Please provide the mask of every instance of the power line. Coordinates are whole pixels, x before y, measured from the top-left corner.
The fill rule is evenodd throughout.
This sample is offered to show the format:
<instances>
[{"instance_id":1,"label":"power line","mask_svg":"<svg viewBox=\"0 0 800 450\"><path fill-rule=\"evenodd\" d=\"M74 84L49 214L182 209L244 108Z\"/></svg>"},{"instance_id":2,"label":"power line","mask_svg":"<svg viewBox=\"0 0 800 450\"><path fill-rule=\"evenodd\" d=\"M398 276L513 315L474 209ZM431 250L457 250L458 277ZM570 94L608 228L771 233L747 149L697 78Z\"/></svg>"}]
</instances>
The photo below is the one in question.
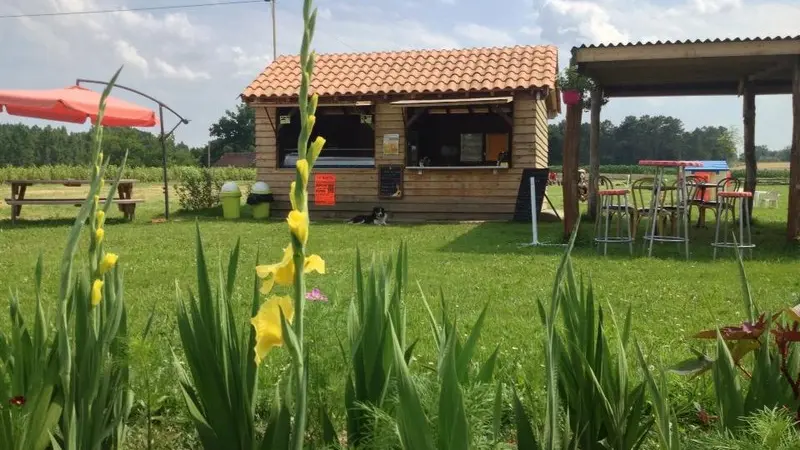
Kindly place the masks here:
<instances>
[{"instance_id":1,"label":"power line","mask_svg":"<svg viewBox=\"0 0 800 450\"><path fill-rule=\"evenodd\" d=\"M236 0L224 2L188 4L180 5L157 6L145 7L139 7L120 9L89 10L81 11L70 11L42 13L28 13L0 15L0 19L24 18L47 17L99 14L142 11L197 8L215 6L223 6L258 3L262 3L266 0Z\"/></svg>"}]
</instances>

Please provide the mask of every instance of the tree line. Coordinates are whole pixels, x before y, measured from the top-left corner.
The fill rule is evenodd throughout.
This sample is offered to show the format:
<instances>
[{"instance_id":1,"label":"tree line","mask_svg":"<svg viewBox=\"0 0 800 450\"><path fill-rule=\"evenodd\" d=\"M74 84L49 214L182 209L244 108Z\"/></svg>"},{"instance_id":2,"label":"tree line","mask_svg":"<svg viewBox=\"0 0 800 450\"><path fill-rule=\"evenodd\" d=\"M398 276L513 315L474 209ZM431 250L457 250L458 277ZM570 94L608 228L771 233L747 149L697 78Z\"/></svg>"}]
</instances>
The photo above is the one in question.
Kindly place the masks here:
<instances>
[{"instance_id":1,"label":"tree line","mask_svg":"<svg viewBox=\"0 0 800 450\"><path fill-rule=\"evenodd\" d=\"M600 123L599 156L601 165L635 165L642 159L673 160L685 159L700 160L718 160L735 161L737 157L737 136L733 129L720 126L709 126L686 130L681 120L670 116L645 116L627 116L617 125L607 120ZM565 121L549 126L550 165L561 165L563 161L563 152ZM756 146L756 152L758 161L789 161L789 148L773 151L765 146ZM589 164L589 150L590 128L588 122L581 125L581 135L579 155L579 164L584 165Z\"/></svg>"},{"instance_id":2,"label":"tree line","mask_svg":"<svg viewBox=\"0 0 800 450\"><path fill-rule=\"evenodd\" d=\"M0 124L0 166L85 165L91 163L93 131L69 132L64 127L43 126L31 126L19 124ZM160 166L162 162L162 153L159 137L151 133L131 128L104 128L103 151L106 158L110 157L112 162L119 163L128 150L128 167L151 167ZM196 159L190 147L181 142L176 142L173 137L166 141L168 165L189 165L196 164Z\"/></svg>"}]
</instances>

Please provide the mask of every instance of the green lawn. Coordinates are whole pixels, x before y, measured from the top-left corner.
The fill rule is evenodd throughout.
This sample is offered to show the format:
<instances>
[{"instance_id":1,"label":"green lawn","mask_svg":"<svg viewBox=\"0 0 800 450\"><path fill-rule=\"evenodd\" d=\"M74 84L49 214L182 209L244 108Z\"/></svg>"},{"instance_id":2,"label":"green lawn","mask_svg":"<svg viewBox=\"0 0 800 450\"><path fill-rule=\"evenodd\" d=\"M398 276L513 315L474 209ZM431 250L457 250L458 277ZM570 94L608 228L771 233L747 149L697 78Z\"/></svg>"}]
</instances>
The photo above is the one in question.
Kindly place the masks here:
<instances>
[{"instance_id":1,"label":"green lawn","mask_svg":"<svg viewBox=\"0 0 800 450\"><path fill-rule=\"evenodd\" d=\"M472 322L487 301L490 307L481 342L484 358L500 343L503 369L508 374L540 376L544 364L540 356L541 332L534 299L547 298L561 251L560 247L521 248L519 244L531 242L530 224L463 224L360 226L319 222L311 227L310 248L326 258L328 274L311 276L309 287L318 287L331 298L329 304L310 304L306 328L312 353L313 389L340 409L344 367L336 339L345 337L345 312L353 287L353 264L357 245L367 255L373 252L388 254L403 240L409 244L410 285L408 316L410 338L423 337L418 352L422 364L432 360L432 344L416 284L430 295L442 290L462 321ZM611 249L608 257L598 256L591 245L591 223L583 225L574 254L576 269L593 280L596 294L619 314L630 306L633 310L633 332L650 354L668 363L685 358L693 341L688 335L697 329L743 320L738 269L730 252L717 261L710 260L713 229L693 230L690 262L679 256L676 244L656 246L653 259L641 258L641 242L635 247L637 256L631 258L624 247ZM156 378L155 395L166 395L156 448L191 447L170 363L170 346L180 352L175 325L175 284L191 289L194 285L194 218L179 214L168 223L151 223L163 210L159 185L138 186L136 196L149 200L138 209L135 223L122 223L116 211L106 229L106 250L118 253L125 275L125 294L134 331L141 330L152 307L157 312L156 334L146 343L135 342L137 386L145 372ZM58 264L70 220L78 210L71 207L24 207L20 223L12 227L7 204L0 207L0 287L17 290L29 309L33 301L33 271L38 252L45 256L45 298L54 299L58 281ZM746 265L754 296L762 309L797 303L800 290L798 248L785 245L786 187L771 187L782 192L778 209L757 209L753 237L757 247ZM278 259L289 235L283 222L226 221L205 216L199 221L208 256L217 262L240 238L243 244L236 302L244 313L252 287L257 251L265 262ZM274 352L267 360L266 382L277 376L287 363L283 352ZM540 241L557 242L561 235L561 223L541 223ZM551 188L551 198L560 209L560 188ZM689 396L693 384L681 383L680 395ZM141 428L137 428L133 437L141 439ZM246 314L242 313L242 326L248 325ZM81 192L72 188L70 196Z\"/></svg>"}]
</instances>

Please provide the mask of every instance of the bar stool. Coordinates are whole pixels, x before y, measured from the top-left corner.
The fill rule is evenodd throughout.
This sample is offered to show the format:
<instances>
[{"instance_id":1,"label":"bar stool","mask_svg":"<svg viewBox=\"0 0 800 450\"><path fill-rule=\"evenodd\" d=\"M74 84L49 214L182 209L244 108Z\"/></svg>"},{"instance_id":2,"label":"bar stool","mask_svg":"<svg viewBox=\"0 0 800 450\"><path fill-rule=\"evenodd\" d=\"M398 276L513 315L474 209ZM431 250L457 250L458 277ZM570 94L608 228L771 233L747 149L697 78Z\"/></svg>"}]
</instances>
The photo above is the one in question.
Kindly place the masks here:
<instances>
[{"instance_id":1,"label":"bar stool","mask_svg":"<svg viewBox=\"0 0 800 450\"><path fill-rule=\"evenodd\" d=\"M594 241L598 244L598 253L600 249L600 244L603 244L603 255L607 255L607 247L609 243L627 243L629 247L629 252L633 255L633 240L631 232L631 222L633 218L633 209L629 208L627 199L628 189L607 189L598 191L598 196L600 200L600 208L597 215L595 226L595 237ZM609 228L610 222L616 217L616 232L613 236L609 235ZM621 225L623 219L625 223L625 227L624 234ZM601 226L603 229L601 235Z\"/></svg>"},{"instance_id":2,"label":"bar stool","mask_svg":"<svg viewBox=\"0 0 800 450\"><path fill-rule=\"evenodd\" d=\"M723 248L748 249L749 254L752 258L752 250L755 246L752 242L751 236L749 206L749 200L752 196L752 192L724 191L717 194L718 199L716 213L717 219L714 243L711 244L714 248L713 257L716 260L717 248ZM738 217L739 234L738 238L734 241L728 232L729 221L727 221L731 215L731 221L735 226L737 222L736 211L738 207L739 212ZM723 237L720 241L720 228L723 228Z\"/></svg>"}]
</instances>

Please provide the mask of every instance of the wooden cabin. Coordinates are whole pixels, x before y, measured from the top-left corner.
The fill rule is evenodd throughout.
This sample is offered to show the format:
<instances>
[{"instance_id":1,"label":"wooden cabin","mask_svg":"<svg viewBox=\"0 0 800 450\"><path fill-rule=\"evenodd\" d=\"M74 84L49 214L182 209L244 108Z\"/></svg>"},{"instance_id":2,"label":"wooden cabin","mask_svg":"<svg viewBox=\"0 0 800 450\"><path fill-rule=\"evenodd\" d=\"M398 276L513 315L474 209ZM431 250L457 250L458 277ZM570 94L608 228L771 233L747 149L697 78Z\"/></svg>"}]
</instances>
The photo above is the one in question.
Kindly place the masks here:
<instances>
[{"instance_id":1,"label":"wooden cabin","mask_svg":"<svg viewBox=\"0 0 800 450\"><path fill-rule=\"evenodd\" d=\"M520 46L500 48L317 55L311 90L319 95L316 124L312 138L321 134L327 143L315 166L309 185L311 218L346 218L370 212L375 205L385 207L392 221L466 220L511 220L525 205L530 218L530 189L525 182L533 171L546 174L548 163L548 121L561 110L555 87L559 55L555 46ZM256 163L258 180L268 182L276 196L273 208L280 216L290 209L288 192L294 173L300 124L297 102L300 80L299 57L283 56L274 61L245 90L241 98L256 111ZM519 194L527 195L527 206Z\"/></svg>"}]
</instances>

